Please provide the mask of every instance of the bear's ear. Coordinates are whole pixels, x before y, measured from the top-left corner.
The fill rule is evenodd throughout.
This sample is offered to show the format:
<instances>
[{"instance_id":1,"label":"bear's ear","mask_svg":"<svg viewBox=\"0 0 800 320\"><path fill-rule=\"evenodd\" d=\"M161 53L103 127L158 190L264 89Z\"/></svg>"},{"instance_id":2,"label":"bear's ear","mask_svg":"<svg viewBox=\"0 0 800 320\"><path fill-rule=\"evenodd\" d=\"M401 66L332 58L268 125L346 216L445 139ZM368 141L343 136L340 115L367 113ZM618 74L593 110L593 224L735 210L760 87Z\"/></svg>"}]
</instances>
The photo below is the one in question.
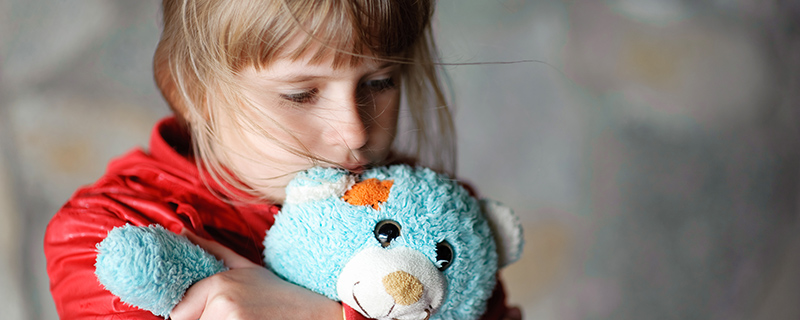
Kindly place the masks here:
<instances>
[{"instance_id":1,"label":"bear's ear","mask_svg":"<svg viewBox=\"0 0 800 320\"><path fill-rule=\"evenodd\" d=\"M298 173L295 178L291 181L286 188L286 198L283 204L298 204L307 202L324 200L333 197L337 198L342 196L355 182L355 177L340 169L332 168L314 167L305 171Z\"/></svg>"},{"instance_id":2,"label":"bear's ear","mask_svg":"<svg viewBox=\"0 0 800 320\"><path fill-rule=\"evenodd\" d=\"M510 264L516 261L521 257L524 241L522 227L518 218L509 207L505 206L498 202L490 199L481 199L480 204L484 215L488 221L493 233L497 247L498 253L498 267L501 268Z\"/></svg>"}]
</instances>

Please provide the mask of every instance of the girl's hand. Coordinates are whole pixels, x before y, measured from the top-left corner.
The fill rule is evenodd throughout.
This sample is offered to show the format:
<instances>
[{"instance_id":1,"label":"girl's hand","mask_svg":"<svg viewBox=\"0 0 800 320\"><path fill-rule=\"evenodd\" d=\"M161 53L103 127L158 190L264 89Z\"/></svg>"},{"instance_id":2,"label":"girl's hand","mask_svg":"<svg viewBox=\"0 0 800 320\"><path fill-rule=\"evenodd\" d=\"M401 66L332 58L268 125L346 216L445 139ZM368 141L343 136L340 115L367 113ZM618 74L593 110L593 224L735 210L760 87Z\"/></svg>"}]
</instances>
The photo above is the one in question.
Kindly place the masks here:
<instances>
[{"instance_id":1,"label":"girl's hand","mask_svg":"<svg viewBox=\"0 0 800 320\"><path fill-rule=\"evenodd\" d=\"M254 263L216 242L204 239L188 231L181 232L194 243L200 246L225 263L229 270L199 281L188 289L183 299L171 312L170 318L177 320L214 319L235 319L239 320L258 319L342 319L342 310L339 304L321 295L284 281L265 268Z\"/></svg>"}]
</instances>

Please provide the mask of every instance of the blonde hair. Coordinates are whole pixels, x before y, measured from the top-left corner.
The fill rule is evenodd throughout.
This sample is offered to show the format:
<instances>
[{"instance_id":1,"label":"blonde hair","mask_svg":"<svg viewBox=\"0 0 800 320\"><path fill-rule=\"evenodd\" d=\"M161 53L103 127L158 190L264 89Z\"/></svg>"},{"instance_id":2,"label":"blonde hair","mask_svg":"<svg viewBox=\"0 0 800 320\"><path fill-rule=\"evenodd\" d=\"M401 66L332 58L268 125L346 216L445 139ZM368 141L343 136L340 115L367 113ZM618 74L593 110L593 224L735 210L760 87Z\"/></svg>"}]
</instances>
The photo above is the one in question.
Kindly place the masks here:
<instances>
[{"instance_id":1,"label":"blonde hair","mask_svg":"<svg viewBox=\"0 0 800 320\"><path fill-rule=\"evenodd\" d=\"M365 55L401 63L403 99L399 132L407 141L395 141L392 154L415 158L420 164L451 173L455 168L455 134L451 115L439 76L436 51L430 26L434 4L432 0L396 1L366 0L238 0L230 1L208 0L162 0L163 32L154 56L154 69L156 82L164 97L178 119L191 133L196 160L217 182L221 180L253 196L259 197L254 190L244 185L224 165L214 148L216 119L226 114L221 106L234 106L248 103L240 94L241 85L237 83L236 74L246 67L264 68L278 57L297 59L309 53L313 54L312 62L334 55L334 67L358 64ZM286 53L287 43L298 35L305 35L305 43ZM248 118L240 113L234 116L243 127L263 128L262 124L248 123ZM318 161L308 150L294 150L286 149ZM274 121L270 125L281 125Z\"/></svg>"}]
</instances>

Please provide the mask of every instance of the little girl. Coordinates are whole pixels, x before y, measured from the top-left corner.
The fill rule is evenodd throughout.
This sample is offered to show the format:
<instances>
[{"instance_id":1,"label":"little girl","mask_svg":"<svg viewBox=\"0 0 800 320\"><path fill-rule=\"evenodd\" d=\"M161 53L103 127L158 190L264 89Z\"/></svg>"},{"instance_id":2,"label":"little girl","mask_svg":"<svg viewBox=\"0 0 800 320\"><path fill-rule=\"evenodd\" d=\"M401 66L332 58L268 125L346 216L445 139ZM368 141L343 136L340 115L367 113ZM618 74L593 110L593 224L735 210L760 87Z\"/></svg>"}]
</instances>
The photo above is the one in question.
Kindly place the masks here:
<instances>
[{"instance_id":1,"label":"little girl","mask_svg":"<svg viewBox=\"0 0 800 320\"><path fill-rule=\"evenodd\" d=\"M377 0L163 0L163 33L154 57L155 81L175 115L159 122L153 130L148 150L134 150L110 162L105 174L95 184L79 189L49 223L44 245L52 293L61 319L158 319L154 315L122 303L100 285L94 274L95 247L112 228L128 224L143 226L157 224L187 237L224 261L231 269L193 284L171 315L172 319L342 319L341 306L322 296L283 281L262 266L262 240L284 198L283 188L296 173L315 165L340 167L357 173L369 167L414 159L421 164L441 170L452 169L453 149L452 121L434 68L435 52L430 29L433 0L395 1ZM498 285L484 319L521 318L517 309L505 307L502 286ZM392 148L399 132L413 134L404 146L407 151Z\"/></svg>"}]
</instances>

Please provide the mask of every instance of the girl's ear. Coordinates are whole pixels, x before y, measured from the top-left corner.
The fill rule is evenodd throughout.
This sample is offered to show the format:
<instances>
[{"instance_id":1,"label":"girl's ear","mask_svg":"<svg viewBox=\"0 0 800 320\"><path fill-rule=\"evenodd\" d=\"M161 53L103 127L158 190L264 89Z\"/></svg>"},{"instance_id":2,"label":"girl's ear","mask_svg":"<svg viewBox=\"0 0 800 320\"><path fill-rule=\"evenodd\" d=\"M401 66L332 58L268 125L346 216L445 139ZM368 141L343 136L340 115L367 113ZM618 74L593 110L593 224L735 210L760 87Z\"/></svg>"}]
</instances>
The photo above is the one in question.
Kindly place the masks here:
<instances>
[{"instance_id":1,"label":"girl's ear","mask_svg":"<svg viewBox=\"0 0 800 320\"><path fill-rule=\"evenodd\" d=\"M497 247L498 255L498 267L501 268L517 261L521 256L523 250L524 240L522 227L518 218L509 207L505 206L498 202L490 199L481 199L480 203L484 216L488 221L493 233Z\"/></svg>"},{"instance_id":2,"label":"girl's ear","mask_svg":"<svg viewBox=\"0 0 800 320\"><path fill-rule=\"evenodd\" d=\"M340 169L332 168L314 167L305 171L298 173L296 177L289 183L286 189L286 198L283 204L298 204L307 202L324 200L330 198L339 198L355 184L355 177Z\"/></svg>"}]
</instances>

